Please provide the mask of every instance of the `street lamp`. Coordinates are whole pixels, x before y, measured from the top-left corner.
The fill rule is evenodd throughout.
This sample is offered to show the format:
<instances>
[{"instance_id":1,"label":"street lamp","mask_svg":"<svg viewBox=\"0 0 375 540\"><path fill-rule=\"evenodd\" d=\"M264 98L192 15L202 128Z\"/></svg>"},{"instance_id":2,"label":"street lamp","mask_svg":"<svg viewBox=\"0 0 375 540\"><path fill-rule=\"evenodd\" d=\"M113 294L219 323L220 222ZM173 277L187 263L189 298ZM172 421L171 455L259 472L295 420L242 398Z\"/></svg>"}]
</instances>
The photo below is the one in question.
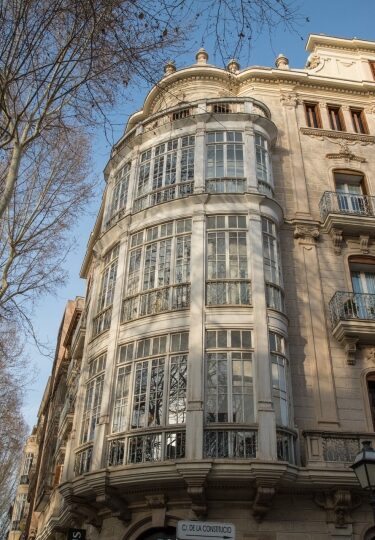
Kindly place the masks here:
<instances>
[{"instance_id":1,"label":"street lamp","mask_svg":"<svg viewBox=\"0 0 375 540\"><path fill-rule=\"evenodd\" d=\"M363 441L362 443L363 447L356 457L353 464L351 467L356 475L359 482L362 488L363 489L370 493L370 504L372 507L375 520L375 451L371 445L371 441Z\"/></svg>"}]
</instances>

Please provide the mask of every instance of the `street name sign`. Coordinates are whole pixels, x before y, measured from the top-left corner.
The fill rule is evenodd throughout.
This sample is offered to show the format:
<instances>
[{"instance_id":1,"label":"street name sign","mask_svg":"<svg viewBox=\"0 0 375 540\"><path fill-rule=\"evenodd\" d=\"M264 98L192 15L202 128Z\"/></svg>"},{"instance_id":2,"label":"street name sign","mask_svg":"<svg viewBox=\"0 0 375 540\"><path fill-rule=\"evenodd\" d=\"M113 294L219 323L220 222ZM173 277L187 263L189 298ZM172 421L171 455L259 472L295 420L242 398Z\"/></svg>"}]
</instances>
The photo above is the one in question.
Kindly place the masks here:
<instances>
[{"instance_id":1,"label":"street name sign","mask_svg":"<svg viewBox=\"0 0 375 540\"><path fill-rule=\"evenodd\" d=\"M235 526L229 523L215 522L191 521L178 521L177 526L177 540L204 540L208 539L213 540L235 540Z\"/></svg>"}]
</instances>

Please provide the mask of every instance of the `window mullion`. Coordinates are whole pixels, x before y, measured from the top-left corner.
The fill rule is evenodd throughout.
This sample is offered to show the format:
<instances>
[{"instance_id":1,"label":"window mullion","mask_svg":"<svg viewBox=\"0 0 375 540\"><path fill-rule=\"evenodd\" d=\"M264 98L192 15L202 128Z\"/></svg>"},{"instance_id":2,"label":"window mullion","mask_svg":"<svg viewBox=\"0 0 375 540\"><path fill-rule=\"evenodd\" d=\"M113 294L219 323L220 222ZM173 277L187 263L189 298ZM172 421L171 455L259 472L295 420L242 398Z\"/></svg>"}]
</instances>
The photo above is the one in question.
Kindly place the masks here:
<instances>
[{"instance_id":1,"label":"window mullion","mask_svg":"<svg viewBox=\"0 0 375 540\"><path fill-rule=\"evenodd\" d=\"M178 142L178 146L176 152L176 182L174 183L178 184L181 183L181 170L182 150L182 138L180 138ZM189 148L189 147L190 146L186 147Z\"/></svg>"},{"instance_id":2,"label":"window mullion","mask_svg":"<svg viewBox=\"0 0 375 540\"><path fill-rule=\"evenodd\" d=\"M148 426L148 418L150 402L150 389L151 383L152 363L152 359L148 359L150 360L147 360L148 367L147 372L147 382L146 389L145 408L144 425L141 427L147 428Z\"/></svg>"},{"instance_id":3,"label":"window mullion","mask_svg":"<svg viewBox=\"0 0 375 540\"><path fill-rule=\"evenodd\" d=\"M227 378L228 412L228 421L232 423L233 423L233 382L232 371L233 367L232 362L232 352L228 350L227 355ZM228 336L228 332L227 330L227 334Z\"/></svg>"}]
</instances>

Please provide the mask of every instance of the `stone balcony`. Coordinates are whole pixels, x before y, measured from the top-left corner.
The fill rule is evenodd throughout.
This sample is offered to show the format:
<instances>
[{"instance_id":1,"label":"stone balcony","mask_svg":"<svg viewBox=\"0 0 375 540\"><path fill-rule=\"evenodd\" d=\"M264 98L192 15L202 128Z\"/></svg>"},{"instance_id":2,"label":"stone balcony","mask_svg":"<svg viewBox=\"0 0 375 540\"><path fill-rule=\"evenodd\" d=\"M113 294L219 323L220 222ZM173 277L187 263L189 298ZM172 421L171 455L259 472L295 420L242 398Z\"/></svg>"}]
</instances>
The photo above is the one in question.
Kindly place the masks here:
<instances>
[{"instance_id":1,"label":"stone balcony","mask_svg":"<svg viewBox=\"0 0 375 540\"><path fill-rule=\"evenodd\" d=\"M304 445L304 452L303 465L307 467L320 468L339 468L348 469L361 449L363 441L369 440L375 445L375 435L355 432L332 432L315 430L303 431Z\"/></svg>"},{"instance_id":2,"label":"stone balcony","mask_svg":"<svg viewBox=\"0 0 375 540\"><path fill-rule=\"evenodd\" d=\"M319 206L321 219L325 231L331 235L336 253L340 253L343 237L359 237L362 243L367 244L369 237L375 237L375 197L359 194L331 192L326 191L323 195L320 201Z\"/></svg>"},{"instance_id":3,"label":"stone balcony","mask_svg":"<svg viewBox=\"0 0 375 540\"><path fill-rule=\"evenodd\" d=\"M375 295L349 292L345 291L337 291L332 298L329 303L330 316L333 336L341 343L345 345L348 364L355 364L355 355L357 344L364 345L371 344L375 344Z\"/></svg>"}]
</instances>

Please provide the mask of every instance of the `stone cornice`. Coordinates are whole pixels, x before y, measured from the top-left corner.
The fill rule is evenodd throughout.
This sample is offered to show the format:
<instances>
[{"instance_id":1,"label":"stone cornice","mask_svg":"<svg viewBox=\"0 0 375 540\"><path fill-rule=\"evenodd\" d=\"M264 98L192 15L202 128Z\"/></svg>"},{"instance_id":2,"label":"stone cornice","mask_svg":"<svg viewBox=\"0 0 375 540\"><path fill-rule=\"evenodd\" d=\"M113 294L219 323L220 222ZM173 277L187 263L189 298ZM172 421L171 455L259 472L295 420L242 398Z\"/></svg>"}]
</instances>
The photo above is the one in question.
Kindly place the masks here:
<instances>
[{"instance_id":1,"label":"stone cornice","mask_svg":"<svg viewBox=\"0 0 375 540\"><path fill-rule=\"evenodd\" d=\"M375 144L375 136L369 135L352 133L321 129L319 128L309 128L301 127L300 130L301 133L312 137L321 138L342 139L370 144Z\"/></svg>"}]
</instances>

